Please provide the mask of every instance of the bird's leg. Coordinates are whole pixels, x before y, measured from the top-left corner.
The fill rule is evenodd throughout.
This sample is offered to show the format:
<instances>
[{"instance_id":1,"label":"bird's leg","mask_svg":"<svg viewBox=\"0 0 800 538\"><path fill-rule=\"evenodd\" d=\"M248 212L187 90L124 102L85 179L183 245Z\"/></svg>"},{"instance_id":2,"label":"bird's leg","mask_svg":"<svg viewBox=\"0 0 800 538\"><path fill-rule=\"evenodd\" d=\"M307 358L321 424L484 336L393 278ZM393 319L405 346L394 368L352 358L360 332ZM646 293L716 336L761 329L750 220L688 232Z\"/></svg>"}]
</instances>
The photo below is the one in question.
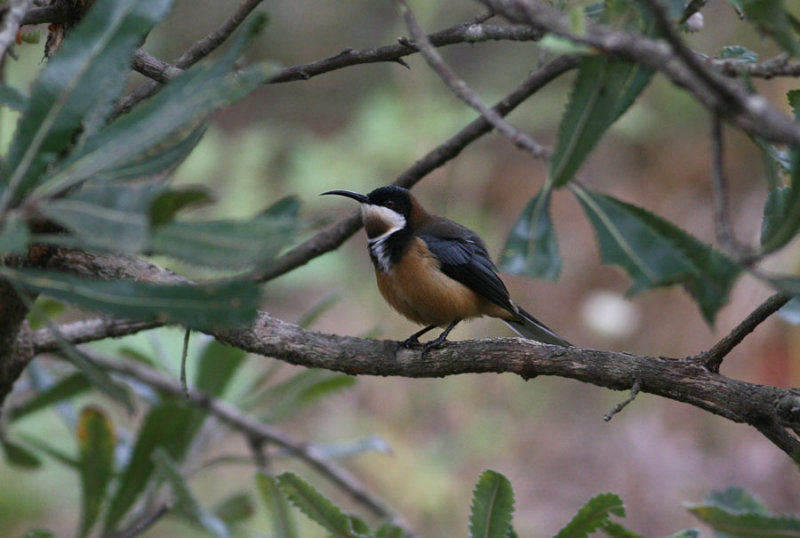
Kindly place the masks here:
<instances>
[{"instance_id":1,"label":"bird's leg","mask_svg":"<svg viewBox=\"0 0 800 538\"><path fill-rule=\"evenodd\" d=\"M418 338L436 327L436 325L430 325L411 335L405 340L398 343L398 348L402 347L405 348L411 348L420 345Z\"/></svg>"},{"instance_id":2,"label":"bird's leg","mask_svg":"<svg viewBox=\"0 0 800 538\"><path fill-rule=\"evenodd\" d=\"M453 329L461 320L457 319L450 323L450 325L435 339L431 341L424 344L422 351L422 356L426 353L431 349L435 349L442 346L443 343L445 342L448 335Z\"/></svg>"}]
</instances>

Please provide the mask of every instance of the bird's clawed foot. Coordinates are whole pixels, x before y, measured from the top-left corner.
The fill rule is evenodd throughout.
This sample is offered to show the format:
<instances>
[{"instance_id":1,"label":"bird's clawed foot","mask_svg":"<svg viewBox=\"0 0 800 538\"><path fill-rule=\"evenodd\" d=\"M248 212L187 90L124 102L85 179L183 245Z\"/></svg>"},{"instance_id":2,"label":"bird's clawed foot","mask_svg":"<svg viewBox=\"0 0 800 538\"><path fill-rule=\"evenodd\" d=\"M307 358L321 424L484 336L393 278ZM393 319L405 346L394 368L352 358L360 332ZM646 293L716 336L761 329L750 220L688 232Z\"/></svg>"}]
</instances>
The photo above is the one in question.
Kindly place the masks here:
<instances>
[{"instance_id":1,"label":"bird's clawed foot","mask_svg":"<svg viewBox=\"0 0 800 538\"><path fill-rule=\"evenodd\" d=\"M446 342L447 337L451 331L460 320L456 320L449 325L437 338L423 344L419 342L419 337L436 327L436 325L428 326L418 332L413 334L404 341L398 342L396 350L397 352L401 349L413 349L421 346L422 348L420 356L423 357L428 351L442 347Z\"/></svg>"}]
</instances>

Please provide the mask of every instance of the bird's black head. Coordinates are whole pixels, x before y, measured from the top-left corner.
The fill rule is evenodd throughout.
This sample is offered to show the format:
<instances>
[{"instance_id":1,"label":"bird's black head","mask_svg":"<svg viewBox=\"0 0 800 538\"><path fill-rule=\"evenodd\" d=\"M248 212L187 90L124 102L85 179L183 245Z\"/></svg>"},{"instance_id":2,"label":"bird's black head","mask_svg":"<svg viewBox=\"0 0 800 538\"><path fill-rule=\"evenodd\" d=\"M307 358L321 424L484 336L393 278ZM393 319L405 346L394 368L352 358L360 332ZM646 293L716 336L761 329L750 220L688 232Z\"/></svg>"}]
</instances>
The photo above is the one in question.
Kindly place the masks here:
<instances>
[{"instance_id":1,"label":"bird's black head","mask_svg":"<svg viewBox=\"0 0 800 538\"><path fill-rule=\"evenodd\" d=\"M374 238L406 228L410 221L417 205L407 189L396 186L387 186L376 189L365 195L348 191L338 190L325 192L324 195L331 194L348 197L361 203L362 216L368 237Z\"/></svg>"}]
</instances>

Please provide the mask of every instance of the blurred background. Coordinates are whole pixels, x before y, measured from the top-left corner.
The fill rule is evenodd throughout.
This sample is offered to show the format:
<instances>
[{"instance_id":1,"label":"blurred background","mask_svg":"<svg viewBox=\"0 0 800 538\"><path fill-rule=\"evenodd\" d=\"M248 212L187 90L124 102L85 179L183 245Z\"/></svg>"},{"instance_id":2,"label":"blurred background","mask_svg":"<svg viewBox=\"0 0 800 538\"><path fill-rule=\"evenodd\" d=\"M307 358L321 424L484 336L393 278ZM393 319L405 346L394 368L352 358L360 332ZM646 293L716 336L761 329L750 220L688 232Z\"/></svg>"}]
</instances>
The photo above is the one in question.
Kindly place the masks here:
<instances>
[{"instance_id":1,"label":"blurred background","mask_svg":"<svg viewBox=\"0 0 800 538\"><path fill-rule=\"evenodd\" d=\"M750 489L776 512L800 512L800 474L788 458L753 429L674 402L643 395L607 424L601 417L628 395L562 379L538 378L525 382L511 375L470 375L431 380L362 377L349 391L335 395L282 425L289 433L312 442L343 443L379 435L391 449L355 456L346 465L402 513L422 536L465 536L472 486L483 469L499 470L511 480L516 494L515 524L520 536L551 536L594 494L609 491L619 493L627 505L627 525L644 536L663 536L697 524L681 503L700 501L709 491L735 485ZM229 218L252 215L285 195L297 195L304 202L304 238L354 211L353 203L317 195L333 188L365 192L387 183L475 117L415 55L407 69L395 63L356 66L300 82L266 86L241 103L217 115L203 141L174 177L178 183L208 185L219 201L202 213ZM593 234L576 200L567 191L555 193L553 216L565 265L557 283L503 276L515 300L563 336L580 346L678 358L707 349L771 294L753 278L742 277L712 328L705 323L696 305L682 289L664 289L626 298L629 281L617 268L601 265ZM714 242L710 192L710 116L685 93L657 75L640 100L607 135L579 174L581 182L670 219L702 240ZM513 222L544 181L547 169L494 133L469 146L462 155L423 180L413 191L428 208L477 230L497 258ZM384 304L375 286L363 232L338 249L265 286L264 310L293 322L319 302L334 297L336 302L317 321L314 330L400 340L417 329ZM288 66L329 57L348 47L369 48L392 43L406 31L393 2L298 0L263 3L271 22L246 59ZM71 533L77 517L77 476L51 463L38 472L22 472L0 462L0 493L0 535L12 536L36 525ZM789 387L800 383L800 330L774 315L724 361L723 374L750 382ZM458 44L441 50L448 63L489 103L502 98L537 65L541 52L535 43ZM726 165L735 230L742 241L757 241L766 190L759 151L742 134L726 129ZM159 58L172 59L231 15L238 3L213 0L177 0L173 14L144 47ZM778 52L737 18L727 2L712 0L704 10L705 28L687 38L695 49L710 55L726 44L746 45L766 60ZM552 145L573 76L566 75L537 94L509 117L541 143ZM454 0L411 3L423 27L430 33L464 21L483 11L477 3ZM209 502L241 488L252 488L252 467L234 466L203 472L191 484ZM7 65L6 82L25 89L41 66L41 44L18 47L20 59ZM102 344L104 350L126 347L179 349L180 333L164 331ZM54 417L42 415L19 426L36 435L62 439L66 451L74 446L73 436ZM451 337L461 339L511 335L504 325L491 319L461 324ZM754 81L775 105L787 111L784 94L797 80ZM768 267L796 273L800 254L795 243L767 261ZM198 531L168 522L146 536L195 535ZM0 142L6 146L17 118L4 109L0 123ZM247 454L247 448L224 438L213 450ZM263 514L247 527L247 535L264 536ZM251 357L253 370L273 360ZM320 529L308 524L307 536L322 536Z\"/></svg>"}]
</instances>

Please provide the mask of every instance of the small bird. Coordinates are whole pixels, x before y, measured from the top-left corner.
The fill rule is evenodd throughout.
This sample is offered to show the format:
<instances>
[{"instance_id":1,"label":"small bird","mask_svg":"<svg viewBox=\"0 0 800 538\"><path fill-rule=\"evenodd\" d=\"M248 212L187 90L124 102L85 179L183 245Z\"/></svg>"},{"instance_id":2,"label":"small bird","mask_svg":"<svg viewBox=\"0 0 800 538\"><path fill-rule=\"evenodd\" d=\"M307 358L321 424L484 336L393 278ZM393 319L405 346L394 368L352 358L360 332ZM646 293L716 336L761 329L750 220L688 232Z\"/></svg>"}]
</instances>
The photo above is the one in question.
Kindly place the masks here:
<instances>
[{"instance_id":1,"label":"small bird","mask_svg":"<svg viewBox=\"0 0 800 538\"><path fill-rule=\"evenodd\" d=\"M521 336L545 343L572 347L569 343L514 303L488 254L485 244L475 232L449 219L428 213L407 189L396 186L386 186L374 190L366 195L344 190L333 190L321 194L343 196L359 201L363 224L368 237L369 253L374 266L379 290L389 304L408 319L425 327L399 344L404 347L419 346L419 337L437 327L446 327L439 337L423 345L423 353L442 345L453 328L462 320L486 315L501 319Z\"/></svg>"}]
</instances>

